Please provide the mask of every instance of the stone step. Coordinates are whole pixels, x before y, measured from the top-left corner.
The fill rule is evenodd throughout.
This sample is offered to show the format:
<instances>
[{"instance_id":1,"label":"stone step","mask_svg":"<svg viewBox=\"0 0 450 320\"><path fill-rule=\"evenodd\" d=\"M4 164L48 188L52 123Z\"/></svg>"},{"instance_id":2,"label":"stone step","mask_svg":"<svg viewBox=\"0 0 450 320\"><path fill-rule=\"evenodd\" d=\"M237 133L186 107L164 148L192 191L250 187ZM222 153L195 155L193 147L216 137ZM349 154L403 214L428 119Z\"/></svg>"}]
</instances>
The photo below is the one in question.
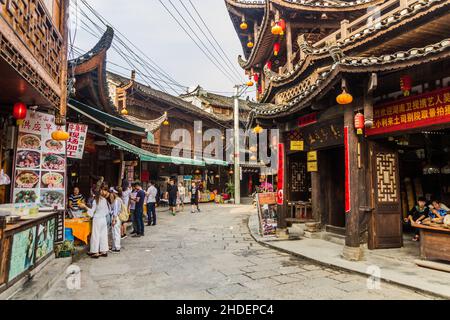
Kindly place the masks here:
<instances>
[{"instance_id":1,"label":"stone step","mask_svg":"<svg viewBox=\"0 0 450 320\"><path fill-rule=\"evenodd\" d=\"M343 245L344 247L345 243L345 236L344 236L337 234L328 232L324 232L322 236L322 239L336 244Z\"/></svg>"}]
</instances>

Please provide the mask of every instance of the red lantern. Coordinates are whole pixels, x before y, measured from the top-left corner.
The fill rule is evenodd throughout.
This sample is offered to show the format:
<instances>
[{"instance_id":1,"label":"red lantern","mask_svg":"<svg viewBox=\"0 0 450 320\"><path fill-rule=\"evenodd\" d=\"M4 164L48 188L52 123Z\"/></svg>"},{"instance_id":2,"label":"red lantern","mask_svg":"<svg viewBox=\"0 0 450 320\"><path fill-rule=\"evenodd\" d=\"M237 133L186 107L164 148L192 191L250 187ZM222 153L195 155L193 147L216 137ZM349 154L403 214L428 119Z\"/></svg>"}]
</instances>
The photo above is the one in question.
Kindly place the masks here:
<instances>
[{"instance_id":1,"label":"red lantern","mask_svg":"<svg viewBox=\"0 0 450 320\"><path fill-rule=\"evenodd\" d=\"M280 19L278 22L278 25L281 27L282 31L280 34L280 35L284 35L286 28L286 23L284 19Z\"/></svg>"},{"instance_id":2,"label":"red lantern","mask_svg":"<svg viewBox=\"0 0 450 320\"><path fill-rule=\"evenodd\" d=\"M277 56L278 56L279 53L281 48L281 44L278 42L277 41L274 45L274 55Z\"/></svg>"},{"instance_id":3,"label":"red lantern","mask_svg":"<svg viewBox=\"0 0 450 320\"><path fill-rule=\"evenodd\" d=\"M362 135L363 134L363 130L365 125L365 118L363 114L359 112L355 115L354 124L354 125L358 135Z\"/></svg>"},{"instance_id":4,"label":"red lantern","mask_svg":"<svg viewBox=\"0 0 450 320\"><path fill-rule=\"evenodd\" d=\"M253 77L255 82L258 83L259 81L259 74L258 73L254 73Z\"/></svg>"},{"instance_id":5,"label":"red lantern","mask_svg":"<svg viewBox=\"0 0 450 320\"><path fill-rule=\"evenodd\" d=\"M272 68L272 62L270 61L269 60L266 64L267 67L270 71Z\"/></svg>"},{"instance_id":6,"label":"red lantern","mask_svg":"<svg viewBox=\"0 0 450 320\"><path fill-rule=\"evenodd\" d=\"M412 79L410 76L406 75L400 78L401 89L405 97L409 96L412 88Z\"/></svg>"},{"instance_id":7,"label":"red lantern","mask_svg":"<svg viewBox=\"0 0 450 320\"><path fill-rule=\"evenodd\" d=\"M17 120L17 124L19 124L23 123L24 119L26 118L27 112L27 108L25 104L21 102L14 104L13 111L13 117Z\"/></svg>"}]
</instances>

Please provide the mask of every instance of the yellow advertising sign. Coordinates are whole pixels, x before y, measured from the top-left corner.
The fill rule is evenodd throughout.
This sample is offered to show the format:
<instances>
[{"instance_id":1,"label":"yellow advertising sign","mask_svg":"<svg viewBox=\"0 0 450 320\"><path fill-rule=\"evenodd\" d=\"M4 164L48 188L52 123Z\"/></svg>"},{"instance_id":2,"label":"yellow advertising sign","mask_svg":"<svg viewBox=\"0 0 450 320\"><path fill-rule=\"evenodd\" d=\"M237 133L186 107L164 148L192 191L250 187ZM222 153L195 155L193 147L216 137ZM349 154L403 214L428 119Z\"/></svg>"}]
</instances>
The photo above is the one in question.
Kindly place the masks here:
<instances>
[{"instance_id":1,"label":"yellow advertising sign","mask_svg":"<svg viewBox=\"0 0 450 320\"><path fill-rule=\"evenodd\" d=\"M307 171L310 172L318 172L318 162L308 162L307 167Z\"/></svg>"},{"instance_id":2,"label":"yellow advertising sign","mask_svg":"<svg viewBox=\"0 0 450 320\"><path fill-rule=\"evenodd\" d=\"M304 151L304 141L291 141L291 143L290 150L293 151Z\"/></svg>"},{"instance_id":3,"label":"yellow advertising sign","mask_svg":"<svg viewBox=\"0 0 450 320\"><path fill-rule=\"evenodd\" d=\"M310 161L316 161L318 160L317 151L310 151L312 152L308 152L307 156L307 160Z\"/></svg>"}]
</instances>

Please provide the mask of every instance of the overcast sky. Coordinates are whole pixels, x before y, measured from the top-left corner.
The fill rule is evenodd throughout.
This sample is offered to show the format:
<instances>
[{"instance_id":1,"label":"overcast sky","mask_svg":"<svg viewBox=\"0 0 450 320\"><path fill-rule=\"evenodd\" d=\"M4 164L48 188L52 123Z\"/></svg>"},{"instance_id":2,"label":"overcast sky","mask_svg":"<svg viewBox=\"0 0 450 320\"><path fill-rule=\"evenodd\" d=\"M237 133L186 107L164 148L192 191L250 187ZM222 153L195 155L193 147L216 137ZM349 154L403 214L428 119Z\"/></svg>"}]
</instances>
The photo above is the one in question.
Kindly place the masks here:
<instances>
[{"instance_id":1,"label":"overcast sky","mask_svg":"<svg viewBox=\"0 0 450 320\"><path fill-rule=\"evenodd\" d=\"M233 91L233 84L210 62L176 23L163 7L158 0L88 0L91 5L136 45L180 83L186 86L191 87L200 84L206 89L230 93ZM244 71L237 65L237 56L242 53L242 49L226 8L224 0L191 0L194 4L223 48L237 68L243 77ZM75 45L84 50L90 49L98 40L81 28L82 24L79 22L75 41ZM108 59L126 67L129 67L124 60L111 50ZM171 0L180 10L184 10L178 0ZM181 0L189 8L189 0ZM72 28L74 25L74 16L72 8ZM120 70L117 66L109 65L113 69ZM80 14L78 19L86 21ZM169 0L162 0L169 6ZM129 73L125 69L122 73Z\"/></svg>"}]
</instances>

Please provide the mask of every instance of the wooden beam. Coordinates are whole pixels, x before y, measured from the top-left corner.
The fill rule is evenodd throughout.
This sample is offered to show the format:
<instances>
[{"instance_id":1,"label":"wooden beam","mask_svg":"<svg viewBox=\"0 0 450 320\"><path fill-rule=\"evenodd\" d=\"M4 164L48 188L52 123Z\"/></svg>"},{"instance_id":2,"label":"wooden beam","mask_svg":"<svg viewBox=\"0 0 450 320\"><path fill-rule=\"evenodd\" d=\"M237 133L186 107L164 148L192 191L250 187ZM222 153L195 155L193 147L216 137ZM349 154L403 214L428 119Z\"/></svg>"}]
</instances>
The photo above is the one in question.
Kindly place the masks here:
<instances>
[{"instance_id":1,"label":"wooden beam","mask_svg":"<svg viewBox=\"0 0 450 320\"><path fill-rule=\"evenodd\" d=\"M287 59L288 71L293 71L293 50L292 35L292 31L291 24L289 21L286 26L286 35L287 55Z\"/></svg>"}]
</instances>

